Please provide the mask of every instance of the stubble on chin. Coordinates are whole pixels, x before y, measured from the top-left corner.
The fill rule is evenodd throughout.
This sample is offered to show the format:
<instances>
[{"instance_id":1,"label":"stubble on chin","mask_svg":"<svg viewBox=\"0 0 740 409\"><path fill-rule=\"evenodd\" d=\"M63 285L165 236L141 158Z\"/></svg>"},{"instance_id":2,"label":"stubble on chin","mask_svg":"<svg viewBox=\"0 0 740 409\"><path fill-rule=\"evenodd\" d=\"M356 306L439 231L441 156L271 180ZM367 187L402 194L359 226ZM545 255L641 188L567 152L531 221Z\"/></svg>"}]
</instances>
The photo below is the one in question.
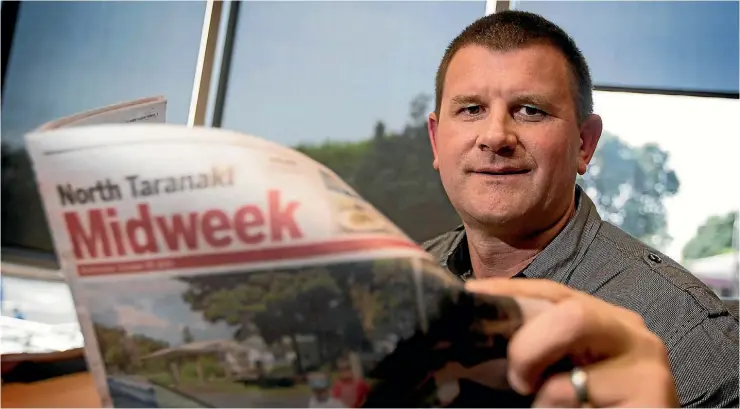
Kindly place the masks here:
<instances>
[{"instance_id":1,"label":"stubble on chin","mask_svg":"<svg viewBox=\"0 0 740 409\"><path fill-rule=\"evenodd\" d=\"M532 208L536 206L531 197L534 189L532 185L513 186L491 185L480 184L476 186L463 186L468 190L460 192L459 200L452 203L466 224L474 223L479 225L492 227L496 226L501 227L526 221L531 215Z\"/></svg>"}]
</instances>

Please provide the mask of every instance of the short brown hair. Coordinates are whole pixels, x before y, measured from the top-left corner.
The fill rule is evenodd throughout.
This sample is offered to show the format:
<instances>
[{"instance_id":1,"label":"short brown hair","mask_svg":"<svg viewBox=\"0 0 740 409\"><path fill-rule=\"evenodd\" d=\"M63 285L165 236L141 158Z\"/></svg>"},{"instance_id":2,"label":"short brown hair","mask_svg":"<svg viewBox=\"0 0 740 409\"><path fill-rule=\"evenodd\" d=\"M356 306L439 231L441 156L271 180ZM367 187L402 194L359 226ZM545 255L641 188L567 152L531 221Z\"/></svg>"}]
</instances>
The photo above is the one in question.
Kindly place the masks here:
<instances>
[{"instance_id":1,"label":"short brown hair","mask_svg":"<svg viewBox=\"0 0 740 409\"><path fill-rule=\"evenodd\" d=\"M479 45L495 51L504 51L521 48L536 44L547 44L559 50L567 60L574 78L574 87L575 103L579 122L583 120L593 112L592 82L587 62L571 37L566 34L560 27L540 16L532 13L520 11L502 11L482 17L470 25L452 41L446 50L436 74L435 89L435 112L439 115L446 73L453 57L460 49L470 45Z\"/></svg>"}]
</instances>

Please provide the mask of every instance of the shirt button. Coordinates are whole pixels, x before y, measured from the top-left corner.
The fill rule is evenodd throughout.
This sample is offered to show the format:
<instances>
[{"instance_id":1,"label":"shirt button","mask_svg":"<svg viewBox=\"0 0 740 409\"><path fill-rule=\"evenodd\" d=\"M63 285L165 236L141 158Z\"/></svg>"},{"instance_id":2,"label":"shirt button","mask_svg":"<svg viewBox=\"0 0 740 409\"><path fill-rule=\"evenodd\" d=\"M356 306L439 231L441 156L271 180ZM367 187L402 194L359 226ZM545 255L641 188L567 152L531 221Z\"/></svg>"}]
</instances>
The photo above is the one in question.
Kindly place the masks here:
<instances>
[{"instance_id":1,"label":"shirt button","mask_svg":"<svg viewBox=\"0 0 740 409\"><path fill-rule=\"evenodd\" d=\"M648 259L653 262L656 263L661 263L662 261L661 257L653 253L649 253L648 255Z\"/></svg>"}]
</instances>

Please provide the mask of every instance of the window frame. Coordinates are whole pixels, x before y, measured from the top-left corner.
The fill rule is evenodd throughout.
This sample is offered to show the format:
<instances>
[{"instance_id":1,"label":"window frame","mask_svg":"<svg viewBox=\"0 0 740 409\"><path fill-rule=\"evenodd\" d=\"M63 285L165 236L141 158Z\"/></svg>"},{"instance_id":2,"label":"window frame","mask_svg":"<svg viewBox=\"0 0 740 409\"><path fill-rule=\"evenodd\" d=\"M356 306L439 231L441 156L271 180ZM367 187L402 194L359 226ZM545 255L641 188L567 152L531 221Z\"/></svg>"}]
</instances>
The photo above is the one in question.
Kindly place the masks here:
<instances>
[{"instance_id":1,"label":"window frame","mask_svg":"<svg viewBox=\"0 0 740 409\"><path fill-rule=\"evenodd\" d=\"M21 1L1 1L0 5L2 24L2 77L0 89L4 90L5 80L9 58L14 36L17 19L21 5Z\"/></svg>"}]
</instances>

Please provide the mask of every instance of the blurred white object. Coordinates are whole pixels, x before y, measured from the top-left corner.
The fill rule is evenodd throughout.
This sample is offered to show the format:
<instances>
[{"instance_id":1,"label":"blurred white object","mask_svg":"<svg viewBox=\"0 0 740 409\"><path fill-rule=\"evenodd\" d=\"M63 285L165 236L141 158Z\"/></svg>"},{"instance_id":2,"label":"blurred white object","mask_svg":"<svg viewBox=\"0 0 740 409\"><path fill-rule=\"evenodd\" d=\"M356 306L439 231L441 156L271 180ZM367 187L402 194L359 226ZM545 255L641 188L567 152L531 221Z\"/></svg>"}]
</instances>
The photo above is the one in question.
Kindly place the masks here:
<instances>
[{"instance_id":1,"label":"blurred white object","mask_svg":"<svg viewBox=\"0 0 740 409\"><path fill-rule=\"evenodd\" d=\"M2 285L3 289L2 316L14 317L16 308L22 313L24 319L31 321L48 324L57 324L77 322L77 316L73 300L68 285L63 281L41 280L10 275L6 273L7 263L3 263Z\"/></svg>"},{"instance_id":2,"label":"blurred white object","mask_svg":"<svg viewBox=\"0 0 740 409\"><path fill-rule=\"evenodd\" d=\"M684 263L685 267L698 278L707 285L716 291L719 296L729 298L735 296L736 298L738 284L737 261L740 254L737 252L732 252L688 261Z\"/></svg>"},{"instance_id":3,"label":"blurred white object","mask_svg":"<svg viewBox=\"0 0 740 409\"><path fill-rule=\"evenodd\" d=\"M4 316L0 316L0 351L1 355L28 353L45 353L65 351L83 347L83 337L77 323L51 325Z\"/></svg>"}]
</instances>

